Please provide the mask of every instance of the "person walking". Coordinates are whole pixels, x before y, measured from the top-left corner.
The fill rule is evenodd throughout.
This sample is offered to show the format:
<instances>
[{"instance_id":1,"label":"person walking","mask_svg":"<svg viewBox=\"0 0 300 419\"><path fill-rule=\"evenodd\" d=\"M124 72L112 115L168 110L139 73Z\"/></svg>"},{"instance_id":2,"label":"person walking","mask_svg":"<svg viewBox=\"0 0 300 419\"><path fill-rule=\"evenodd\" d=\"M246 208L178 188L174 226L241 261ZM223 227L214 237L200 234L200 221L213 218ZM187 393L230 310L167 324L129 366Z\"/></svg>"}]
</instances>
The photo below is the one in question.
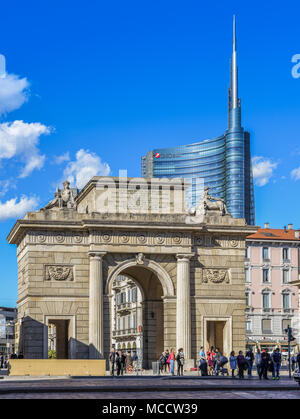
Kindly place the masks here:
<instances>
[{"instance_id":1,"label":"person walking","mask_svg":"<svg viewBox=\"0 0 300 419\"><path fill-rule=\"evenodd\" d=\"M170 354L168 349L166 349L165 352L165 372L167 372L167 368L169 373L170 371Z\"/></svg>"},{"instance_id":2,"label":"person walking","mask_svg":"<svg viewBox=\"0 0 300 419\"><path fill-rule=\"evenodd\" d=\"M260 380L262 377L262 375L264 379L268 380L268 376L267 375L268 369L271 363L271 359L267 349L263 349L262 353L261 354L261 367L259 376Z\"/></svg>"},{"instance_id":3,"label":"person walking","mask_svg":"<svg viewBox=\"0 0 300 419\"><path fill-rule=\"evenodd\" d=\"M261 353L259 348L257 348L257 351L255 357L255 364L257 371L257 375L260 376L261 366L262 359L261 357Z\"/></svg>"},{"instance_id":4,"label":"person walking","mask_svg":"<svg viewBox=\"0 0 300 419\"><path fill-rule=\"evenodd\" d=\"M180 376L180 375L183 376L184 357L183 349L184 348L179 348L178 351L176 358L177 364L177 375Z\"/></svg>"},{"instance_id":5,"label":"person walking","mask_svg":"<svg viewBox=\"0 0 300 419\"><path fill-rule=\"evenodd\" d=\"M298 370L300 373L300 352L297 354L296 361L298 364Z\"/></svg>"},{"instance_id":6,"label":"person walking","mask_svg":"<svg viewBox=\"0 0 300 419\"><path fill-rule=\"evenodd\" d=\"M214 364L214 371L215 375L218 375L219 374L218 369L219 371L219 366L222 354L221 353L218 348L215 349Z\"/></svg>"},{"instance_id":7,"label":"person walking","mask_svg":"<svg viewBox=\"0 0 300 419\"><path fill-rule=\"evenodd\" d=\"M201 372L201 376L206 376L208 375L207 364L206 357L205 353L204 348L205 347L201 346L199 354L199 368Z\"/></svg>"},{"instance_id":8,"label":"person walking","mask_svg":"<svg viewBox=\"0 0 300 419\"><path fill-rule=\"evenodd\" d=\"M252 349L250 348L246 353L245 358L247 362L248 370L248 378L252 377L252 370L253 366L254 356Z\"/></svg>"},{"instance_id":9,"label":"person walking","mask_svg":"<svg viewBox=\"0 0 300 419\"><path fill-rule=\"evenodd\" d=\"M273 363L272 378L274 380L279 380L280 378L280 371L282 359L281 354L278 347L273 352L271 356L271 359Z\"/></svg>"},{"instance_id":10,"label":"person walking","mask_svg":"<svg viewBox=\"0 0 300 419\"><path fill-rule=\"evenodd\" d=\"M121 360L122 375L123 375L125 371L126 374L127 355L126 357L126 354L123 352L125 351L122 351Z\"/></svg>"},{"instance_id":11,"label":"person walking","mask_svg":"<svg viewBox=\"0 0 300 419\"><path fill-rule=\"evenodd\" d=\"M243 354L243 351L239 351L237 358L238 371L239 379L244 379L244 371L247 365L247 362Z\"/></svg>"},{"instance_id":12,"label":"person walking","mask_svg":"<svg viewBox=\"0 0 300 419\"><path fill-rule=\"evenodd\" d=\"M233 350L230 354L229 363L230 361L230 367L232 371L232 378L235 378L234 372L237 367L237 356L236 358L235 353Z\"/></svg>"},{"instance_id":13,"label":"person walking","mask_svg":"<svg viewBox=\"0 0 300 419\"><path fill-rule=\"evenodd\" d=\"M0 369L4 368L3 367L4 361L4 357L2 352L0 355Z\"/></svg>"},{"instance_id":14,"label":"person walking","mask_svg":"<svg viewBox=\"0 0 300 419\"><path fill-rule=\"evenodd\" d=\"M209 375L213 375L214 367L214 360L215 354L213 345L207 352L207 356L209 371Z\"/></svg>"},{"instance_id":15,"label":"person walking","mask_svg":"<svg viewBox=\"0 0 300 419\"><path fill-rule=\"evenodd\" d=\"M115 368L116 356L116 352L114 347L113 347L109 355L109 359L111 368L110 369L110 375L113 376L114 376Z\"/></svg>"},{"instance_id":16,"label":"person walking","mask_svg":"<svg viewBox=\"0 0 300 419\"><path fill-rule=\"evenodd\" d=\"M164 371L166 363L165 354L165 352L161 352L163 353L160 355L159 361L159 365L160 373L162 373Z\"/></svg>"},{"instance_id":17,"label":"person walking","mask_svg":"<svg viewBox=\"0 0 300 419\"><path fill-rule=\"evenodd\" d=\"M174 376L175 362L175 355L174 350L175 349L171 348L170 353L170 372L172 376Z\"/></svg>"},{"instance_id":18,"label":"person walking","mask_svg":"<svg viewBox=\"0 0 300 419\"><path fill-rule=\"evenodd\" d=\"M138 357L136 353L136 351L133 351L132 359L132 363L134 371L137 371L138 370L137 366L138 368Z\"/></svg>"},{"instance_id":19,"label":"person walking","mask_svg":"<svg viewBox=\"0 0 300 419\"><path fill-rule=\"evenodd\" d=\"M117 370L117 376L123 375L122 362L122 351L120 350L119 349L116 353L115 362Z\"/></svg>"}]
</instances>

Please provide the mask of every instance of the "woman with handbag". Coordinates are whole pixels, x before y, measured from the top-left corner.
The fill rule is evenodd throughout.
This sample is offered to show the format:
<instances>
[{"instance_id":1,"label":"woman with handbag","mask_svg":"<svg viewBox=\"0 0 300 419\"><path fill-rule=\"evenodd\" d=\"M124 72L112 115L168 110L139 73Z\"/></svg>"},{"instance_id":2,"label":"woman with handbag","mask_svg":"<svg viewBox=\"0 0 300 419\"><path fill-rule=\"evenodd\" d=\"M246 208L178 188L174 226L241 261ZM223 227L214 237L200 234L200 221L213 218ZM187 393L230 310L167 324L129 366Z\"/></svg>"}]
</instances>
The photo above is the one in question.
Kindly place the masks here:
<instances>
[{"instance_id":1,"label":"woman with handbag","mask_svg":"<svg viewBox=\"0 0 300 419\"><path fill-rule=\"evenodd\" d=\"M175 355L174 350L175 349L171 348L170 353L170 372L174 377L175 361Z\"/></svg>"}]
</instances>

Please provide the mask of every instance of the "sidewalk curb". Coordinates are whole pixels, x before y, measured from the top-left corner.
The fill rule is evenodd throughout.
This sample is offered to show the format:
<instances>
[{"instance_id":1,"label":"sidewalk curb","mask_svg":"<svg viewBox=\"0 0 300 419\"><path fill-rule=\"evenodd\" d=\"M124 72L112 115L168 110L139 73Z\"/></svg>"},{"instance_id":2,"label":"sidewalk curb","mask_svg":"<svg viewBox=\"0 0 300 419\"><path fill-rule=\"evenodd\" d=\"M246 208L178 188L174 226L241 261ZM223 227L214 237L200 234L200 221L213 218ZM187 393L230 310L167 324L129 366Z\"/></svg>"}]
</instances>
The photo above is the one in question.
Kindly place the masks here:
<instances>
[{"instance_id":1,"label":"sidewalk curb","mask_svg":"<svg viewBox=\"0 0 300 419\"><path fill-rule=\"evenodd\" d=\"M32 387L0 388L0 394L32 393L49 393L96 392L101 392L105 393L110 392L118 392L122 393L131 392L150 392L173 391L187 392L194 391L237 391L235 392L244 391L293 391L298 390L300 394L300 386L296 385L276 386L263 386L255 387L246 385L244 386L235 386L231 385L225 386L216 385L204 386L199 386L191 385L187 386L177 385L172 386L168 385L160 386L128 386L127 387L121 386L77 386L63 387L59 386L53 387Z\"/></svg>"}]
</instances>

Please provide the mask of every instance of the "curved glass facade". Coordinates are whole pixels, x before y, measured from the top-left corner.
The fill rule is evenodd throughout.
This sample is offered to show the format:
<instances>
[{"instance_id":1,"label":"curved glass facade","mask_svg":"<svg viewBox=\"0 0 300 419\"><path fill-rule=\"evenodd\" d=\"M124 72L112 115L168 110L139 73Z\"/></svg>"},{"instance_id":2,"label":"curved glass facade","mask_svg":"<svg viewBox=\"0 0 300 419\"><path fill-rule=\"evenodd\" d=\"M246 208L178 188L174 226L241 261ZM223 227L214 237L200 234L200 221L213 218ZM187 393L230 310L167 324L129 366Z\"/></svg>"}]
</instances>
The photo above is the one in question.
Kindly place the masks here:
<instances>
[{"instance_id":1,"label":"curved glass facade","mask_svg":"<svg viewBox=\"0 0 300 419\"><path fill-rule=\"evenodd\" d=\"M234 19L233 44L233 50L231 64L231 79L228 97L228 128L222 136L213 139L182 146L167 148L161 148L150 151L142 158L142 177L172 178L181 177L187 179L191 185L188 198L189 204L196 205L202 194L204 186L209 186L211 195L225 200L229 213L235 218L245 218L248 224L255 225L254 195L250 147L250 134L241 127L241 103L238 97L238 91L235 24Z\"/></svg>"}]
</instances>

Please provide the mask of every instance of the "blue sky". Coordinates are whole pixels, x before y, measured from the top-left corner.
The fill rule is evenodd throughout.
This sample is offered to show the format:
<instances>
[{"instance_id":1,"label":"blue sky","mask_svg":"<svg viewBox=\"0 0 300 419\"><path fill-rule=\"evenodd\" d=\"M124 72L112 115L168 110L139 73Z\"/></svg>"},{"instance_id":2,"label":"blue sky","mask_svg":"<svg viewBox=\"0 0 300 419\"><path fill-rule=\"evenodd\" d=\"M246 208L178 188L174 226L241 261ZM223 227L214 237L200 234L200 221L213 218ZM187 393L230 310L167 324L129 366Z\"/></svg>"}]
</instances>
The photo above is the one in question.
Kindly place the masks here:
<instances>
[{"instance_id":1,"label":"blue sky","mask_svg":"<svg viewBox=\"0 0 300 419\"><path fill-rule=\"evenodd\" d=\"M300 52L299 2L281 2L267 1L263 2L219 1L210 2L194 1L87 1L29 1L4 2L1 7L0 52L6 59L6 78L0 80L0 246L1 252L0 305L15 305L17 294L16 248L6 242L6 237L16 218L21 217L24 210L39 208L49 201L58 183L66 177L81 185L90 174L116 174L119 169L128 169L128 176L140 176L140 157L150 149L185 144L221 135L227 127L227 91L232 40L232 15L237 15L239 83L244 128L250 131L256 178L255 195L257 224L262 225L266 221L278 228L291 223L299 227L300 146L300 78L292 78L292 57Z\"/></svg>"}]
</instances>

